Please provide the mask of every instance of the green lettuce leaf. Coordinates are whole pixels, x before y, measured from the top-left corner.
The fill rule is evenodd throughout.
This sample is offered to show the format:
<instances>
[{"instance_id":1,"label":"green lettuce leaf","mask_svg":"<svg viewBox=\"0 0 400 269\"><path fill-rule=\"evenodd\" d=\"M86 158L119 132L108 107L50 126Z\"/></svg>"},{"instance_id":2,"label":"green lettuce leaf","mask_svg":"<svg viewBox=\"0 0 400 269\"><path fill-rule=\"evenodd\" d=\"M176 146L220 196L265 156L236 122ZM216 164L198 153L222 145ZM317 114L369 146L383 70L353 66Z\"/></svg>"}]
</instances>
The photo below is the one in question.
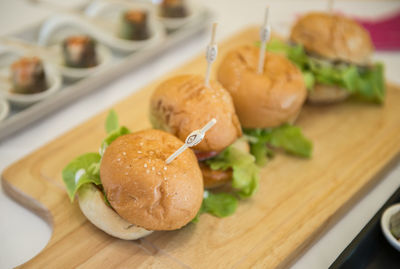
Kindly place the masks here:
<instances>
[{"instance_id":1,"label":"green lettuce leaf","mask_svg":"<svg viewBox=\"0 0 400 269\"><path fill-rule=\"evenodd\" d=\"M246 198L252 196L258 187L259 175L259 169L255 162L255 158L250 154L240 150L232 146L230 146L222 152L215 157L205 162L214 170L226 170L230 168L233 170L232 183L232 187L237 191L238 195L242 198Z\"/></svg>"},{"instance_id":2,"label":"green lettuce leaf","mask_svg":"<svg viewBox=\"0 0 400 269\"><path fill-rule=\"evenodd\" d=\"M99 167L101 156L97 153L87 153L78 157L72 161L63 169L62 173L62 177L67 189L68 196L72 202L78 189L83 185L89 183L93 183L97 185L101 184L99 173L97 167Z\"/></svg>"},{"instance_id":3,"label":"green lettuce leaf","mask_svg":"<svg viewBox=\"0 0 400 269\"><path fill-rule=\"evenodd\" d=\"M114 140L123 135L131 133L129 129L127 127L123 126L120 127L118 121L118 116L114 110L112 108L109 113L106 120L105 128L108 135L103 141L101 145L100 152L102 156L105 150Z\"/></svg>"},{"instance_id":4,"label":"green lettuce leaf","mask_svg":"<svg viewBox=\"0 0 400 269\"><path fill-rule=\"evenodd\" d=\"M289 124L285 124L279 127L266 129L245 129L244 132L249 139L250 147L252 155L256 158L256 163L259 165L264 165L269 157L273 157L273 151L268 147L270 146L284 149L287 153L298 156L307 158L311 157L312 151L312 143L302 133L300 128Z\"/></svg>"},{"instance_id":5,"label":"green lettuce leaf","mask_svg":"<svg viewBox=\"0 0 400 269\"><path fill-rule=\"evenodd\" d=\"M203 201L200 209L196 216L191 222L197 223L199 220L199 216L203 213L208 213L212 215L220 218L227 217L233 215L236 210L238 206L238 200L233 194L227 193L212 193L206 190L205 189Z\"/></svg>"},{"instance_id":6,"label":"green lettuce leaf","mask_svg":"<svg viewBox=\"0 0 400 269\"><path fill-rule=\"evenodd\" d=\"M282 53L298 67L302 71L307 89L312 90L315 83L330 85L335 85L345 89L360 99L371 102L380 103L384 101L385 92L384 73L383 65L380 62L370 66L359 66L347 63L335 63L308 56L302 46L298 45L290 45L278 39L272 39L267 46L267 50L276 53Z\"/></svg>"},{"instance_id":7,"label":"green lettuce leaf","mask_svg":"<svg viewBox=\"0 0 400 269\"><path fill-rule=\"evenodd\" d=\"M106 148L115 140L119 137L123 135L131 133L129 129L127 127L123 126L122 126L117 129L113 131L103 140L100 150L100 154L103 155Z\"/></svg>"},{"instance_id":8,"label":"green lettuce leaf","mask_svg":"<svg viewBox=\"0 0 400 269\"><path fill-rule=\"evenodd\" d=\"M304 137L299 127L287 124L285 124L277 128L272 129L271 138L269 142L273 147L282 148L287 152L294 155L307 158L311 157L312 149L312 145L311 141Z\"/></svg>"},{"instance_id":9,"label":"green lettuce leaf","mask_svg":"<svg viewBox=\"0 0 400 269\"><path fill-rule=\"evenodd\" d=\"M112 108L109 113L106 119L105 127L107 134L109 134L114 131L118 129L119 128L118 117L117 113Z\"/></svg>"},{"instance_id":10,"label":"green lettuce leaf","mask_svg":"<svg viewBox=\"0 0 400 269\"><path fill-rule=\"evenodd\" d=\"M107 146L120 136L130 133L129 129L123 126L119 127L118 121L118 117L114 110L111 110L107 117L105 126L108 136L104 140L100 149L100 153L87 153L78 157L72 161L63 169L62 174L63 180L66 186L68 195L72 203L73 202L75 195L79 188L85 184L92 183L101 186L100 173L100 166L101 158ZM104 195L105 202L109 204L107 199Z\"/></svg>"},{"instance_id":11,"label":"green lettuce leaf","mask_svg":"<svg viewBox=\"0 0 400 269\"><path fill-rule=\"evenodd\" d=\"M105 128L108 135L103 141L101 145L100 152L102 156L105 150L114 140L123 135L131 133L129 129L127 127L123 126L120 127L118 121L118 116L115 111L115 110L111 109L106 119Z\"/></svg>"},{"instance_id":12,"label":"green lettuce leaf","mask_svg":"<svg viewBox=\"0 0 400 269\"><path fill-rule=\"evenodd\" d=\"M259 166L263 166L267 163L269 158L274 156L274 152L268 147L266 142L261 140L254 143L250 143L250 150L251 154L255 157L256 161L256 164Z\"/></svg>"},{"instance_id":13,"label":"green lettuce leaf","mask_svg":"<svg viewBox=\"0 0 400 269\"><path fill-rule=\"evenodd\" d=\"M315 84L315 78L313 74L311 73L313 72L306 71L302 71L303 76L305 84L307 89L313 89Z\"/></svg>"}]
</instances>

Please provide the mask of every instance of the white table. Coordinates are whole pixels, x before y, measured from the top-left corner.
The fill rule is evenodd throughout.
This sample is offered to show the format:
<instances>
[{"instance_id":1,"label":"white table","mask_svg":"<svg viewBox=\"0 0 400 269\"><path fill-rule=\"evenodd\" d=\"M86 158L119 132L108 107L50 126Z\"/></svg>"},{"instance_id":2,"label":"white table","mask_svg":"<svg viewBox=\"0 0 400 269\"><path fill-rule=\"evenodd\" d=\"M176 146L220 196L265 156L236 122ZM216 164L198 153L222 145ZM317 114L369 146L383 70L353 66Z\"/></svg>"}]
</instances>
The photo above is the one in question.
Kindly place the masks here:
<instances>
[{"instance_id":1,"label":"white table","mask_svg":"<svg viewBox=\"0 0 400 269\"><path fill-rule=\"evenodd\" d=\"M201 35L182 44L160 57L156 61L147 63L140 69L128 74L55 113L29 126L6 140L0 142L0 171L12 163L110 106L169 71L171 67L177 67L197 54L203 51L209 39L209 35ZM292 268L327 268L369 220L400 184L400 166L398 165L367 195L355 206L319 240L294 264ZM23 263L37 255L50 239L51 231L47 224L36 216L9 199L1 189L0 194L0 268L9 268ZM324 1L295 1L235 0L203 0L202 2L216 12L219 25L217 40L222 40L248 24L258 24L262 21L263 10L268 2L270 6L270 18L273 28L285 32L296 15L308 10L323 9L327 6ZM0 0L0 35L12 32L39 20L52 13L52 9L43 6L39 8L22 1L8 0ZM378 16L400 8L400 1L373 1L336 1L335 8L345 13L366 17ZM388 80L400 84L400 51L389 53L376 53L375 58L384 62L386 67L386 76Z\"/></svg>"}]
</instances>

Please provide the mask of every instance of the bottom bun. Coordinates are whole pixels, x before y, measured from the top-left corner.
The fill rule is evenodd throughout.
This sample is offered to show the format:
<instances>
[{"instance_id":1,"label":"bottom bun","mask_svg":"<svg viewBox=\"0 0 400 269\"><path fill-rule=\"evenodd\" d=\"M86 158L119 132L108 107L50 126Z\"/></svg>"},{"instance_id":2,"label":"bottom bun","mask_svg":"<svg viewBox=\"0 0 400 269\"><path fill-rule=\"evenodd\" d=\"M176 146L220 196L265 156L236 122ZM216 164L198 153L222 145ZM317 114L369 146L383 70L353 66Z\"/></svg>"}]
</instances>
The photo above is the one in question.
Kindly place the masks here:
<instances>
[{"instance_id":1,"label":"bottom bun","mask_svg":"<svg viewBox=\"0 0 400 269\"><path fill-rule=\"evenodd\" d=\"M204 188L208 189L213 188L219 187L229 182L232 178L232 173L233 173L232 169L228 169L224 171L222 170L213 170L204 162L200 162L199 164L201 171L203 175ZM250 151L250 147L248 143L245 139L241 138L235 141L232 145L234 147L242 151L249 153Z\"/></svg>"},{"instance_id":2,"label":"bottom bun","mask_svg":"<svg viewBox=\"0 0 400 269\"><path fill-rule=\"evenodd\" d=\"M103 193L96 187L92 184L86 184L80 188L78 196L79 196L79 205L81 210L91 223L108 234L115 237L126 240L135 240L150 234L153 232L131 224L122 218L104 202Z\"/></svg>"},{"instance_id":3,"label":"bottom bun","mask_svg":"<svg viewBox=\"0 0 400 269\"><path fill-rule=\"evenodd\" d=\"M311 104L327 104L339 102L345 100L350 94L348 91L343 88L336 86L326 85L320 84L316 84L313 90L309 92L307 99L307 101Z\"/></svg>"}]
</instances>

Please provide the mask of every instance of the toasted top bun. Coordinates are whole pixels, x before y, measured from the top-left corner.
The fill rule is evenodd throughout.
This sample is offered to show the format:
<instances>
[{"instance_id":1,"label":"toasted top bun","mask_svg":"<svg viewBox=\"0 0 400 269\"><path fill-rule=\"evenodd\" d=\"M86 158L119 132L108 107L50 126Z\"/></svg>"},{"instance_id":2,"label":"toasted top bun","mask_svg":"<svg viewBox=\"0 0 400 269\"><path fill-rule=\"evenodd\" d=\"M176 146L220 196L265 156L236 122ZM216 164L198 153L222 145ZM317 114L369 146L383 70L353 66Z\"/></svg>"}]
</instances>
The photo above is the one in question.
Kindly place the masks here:
<instances>
[{"instance_id":1,"label":"toasted top bun","mask_svg":"<svg viewBox=\"0 0 400 269\"><path fill-rule=\"evenodd\" d=\"M131 223L147 230L171 230L178 229L190 222L196 215L201 205L203 197L203 181L196 157L192 150L186 150L168 165L164 162L168 157L184 144L179 139L168 133L158 130L146 130L122 136L117 139L108 146L103 156L100 167L100 176L107 197L111 205L120 216Z\"/></svg>"},{"instance_id":2,"label":"toasted top bun","mask_svg":"<svg viewBox=\"0 0 400 269\"><path fill-rule=\"evenodd\" d=\"M200 129L205 125L214 117L217 122L207 133L202 141L192 149L202 152L220 151L233 143L236 139L242 135L240 124L235 111L232 99L228 92L216 81L210 81L210 87L205 86L203 77L195 75L181 75L172 78L165 81L156 89L151 98L150 109L150 116L152 124L156 128L165 130L173 134L183 141L184 141L191 132L195 130Z\"/></svg>"},{"instance_id":3,"label":"toasted top bun","mask_svg":"<svg viewBox=\"0 0 400 269\"><path fill-rule=\"evenodd\" d=\"M290 36L291 41L303 45L308 52L316 54L330 60L340 60L359 64L363 64L367 63L374 49L368 32L359 24L355 21L349 18L343 16L325 13L320 13L314 12L306 15L300 18L293 27Z\"/></svg>"},{"instance_id":4,"label":"toasted top bun","mask_svg":"<svg viewBox=\"0 0 400 269\"><path fill-rule=\"evenodd\" d=\"M223 86L231 93L241 125L245 128L264 128L275 127L293 120L298 115L307 95L306 89L302 75L299 69L283 56L278 54L266 53L263 73L258 75L257 71L259 52L259 48L252 46L243 46L229 52L223 60L218 70L218 79Z\"/></svg>"}]
</instances>

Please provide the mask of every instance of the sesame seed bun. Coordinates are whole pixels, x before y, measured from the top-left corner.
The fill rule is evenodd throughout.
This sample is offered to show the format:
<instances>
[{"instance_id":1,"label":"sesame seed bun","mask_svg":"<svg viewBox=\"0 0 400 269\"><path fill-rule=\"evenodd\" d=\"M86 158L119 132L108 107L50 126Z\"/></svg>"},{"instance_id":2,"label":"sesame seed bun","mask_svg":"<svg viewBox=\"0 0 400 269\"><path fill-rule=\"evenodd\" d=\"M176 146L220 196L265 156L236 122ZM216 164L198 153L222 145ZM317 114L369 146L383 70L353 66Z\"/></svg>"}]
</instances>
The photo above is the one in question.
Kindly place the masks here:
<instances>
[{"instance_id":1,"label":"sesame seed bun","mask_svg":"<svg viewBox=\"0 0 400 269\"><path fill-rule=\"evenodd\" d=\"M309 52L330 60L339 60L359 64L367 64L374 49L369 34L362 26L352 19L339 15L317 12L313 12L301 17L295 24L292 29L290 37L292 42L303 45L305 49Z\"/></svg>"},{"instance_id":2,"label":"sesame seed bun","mask_svg":"<svg viewBox=\"0 0 400 269\"><path fill-rule=\"evenodd\" d=\"M168 165L164 161L183 144L180 140L168 133L158 130L146 130L118 137L106 150L103 156L100 167L100 176L107 197L112 207L122 218L131 223L147 230L171 230L178 229L190 222L196 215L201 205L203 197L203 181L196 157L192 150L186 150Z\"/></svg>"},{"instance_id":3,"label":"sesame seed bun","mask_svg":"<svg viewBox=\"0 0 400 269\"><path fill-rule=\"evenodd\" d=\"M285 123L293 121L298 115L306 97L307 93L302 75L298 68L282 55L266 53L263 73L258 75L257 71L259 52L259 48L254 46L247 45L235 49L227 53L218 70L218 80L230 93L233 99L236 111L243 128L264 128L275 127Z\"/></svg>"},{"instance_id":4,"label":"sesame seed bun","mask_svg":"<svg viewBox=\"0 0 400 269\"><path fill-rule=\"evenodd\" d=\"M205 87L203 76L193 75L181 75L169 79L160 84L152 95L150 105L150 118L152 123L155 128L164 130L176 136L183 141L193 131L201 128L213 118L218 121L207 133L202 141L191 149L203 152L215 151L219 152L231 144L242 135L240 124L235 111L232 99L228 92L216 81L210 81L210 87Z\"/></svg>"}]
</instances>

